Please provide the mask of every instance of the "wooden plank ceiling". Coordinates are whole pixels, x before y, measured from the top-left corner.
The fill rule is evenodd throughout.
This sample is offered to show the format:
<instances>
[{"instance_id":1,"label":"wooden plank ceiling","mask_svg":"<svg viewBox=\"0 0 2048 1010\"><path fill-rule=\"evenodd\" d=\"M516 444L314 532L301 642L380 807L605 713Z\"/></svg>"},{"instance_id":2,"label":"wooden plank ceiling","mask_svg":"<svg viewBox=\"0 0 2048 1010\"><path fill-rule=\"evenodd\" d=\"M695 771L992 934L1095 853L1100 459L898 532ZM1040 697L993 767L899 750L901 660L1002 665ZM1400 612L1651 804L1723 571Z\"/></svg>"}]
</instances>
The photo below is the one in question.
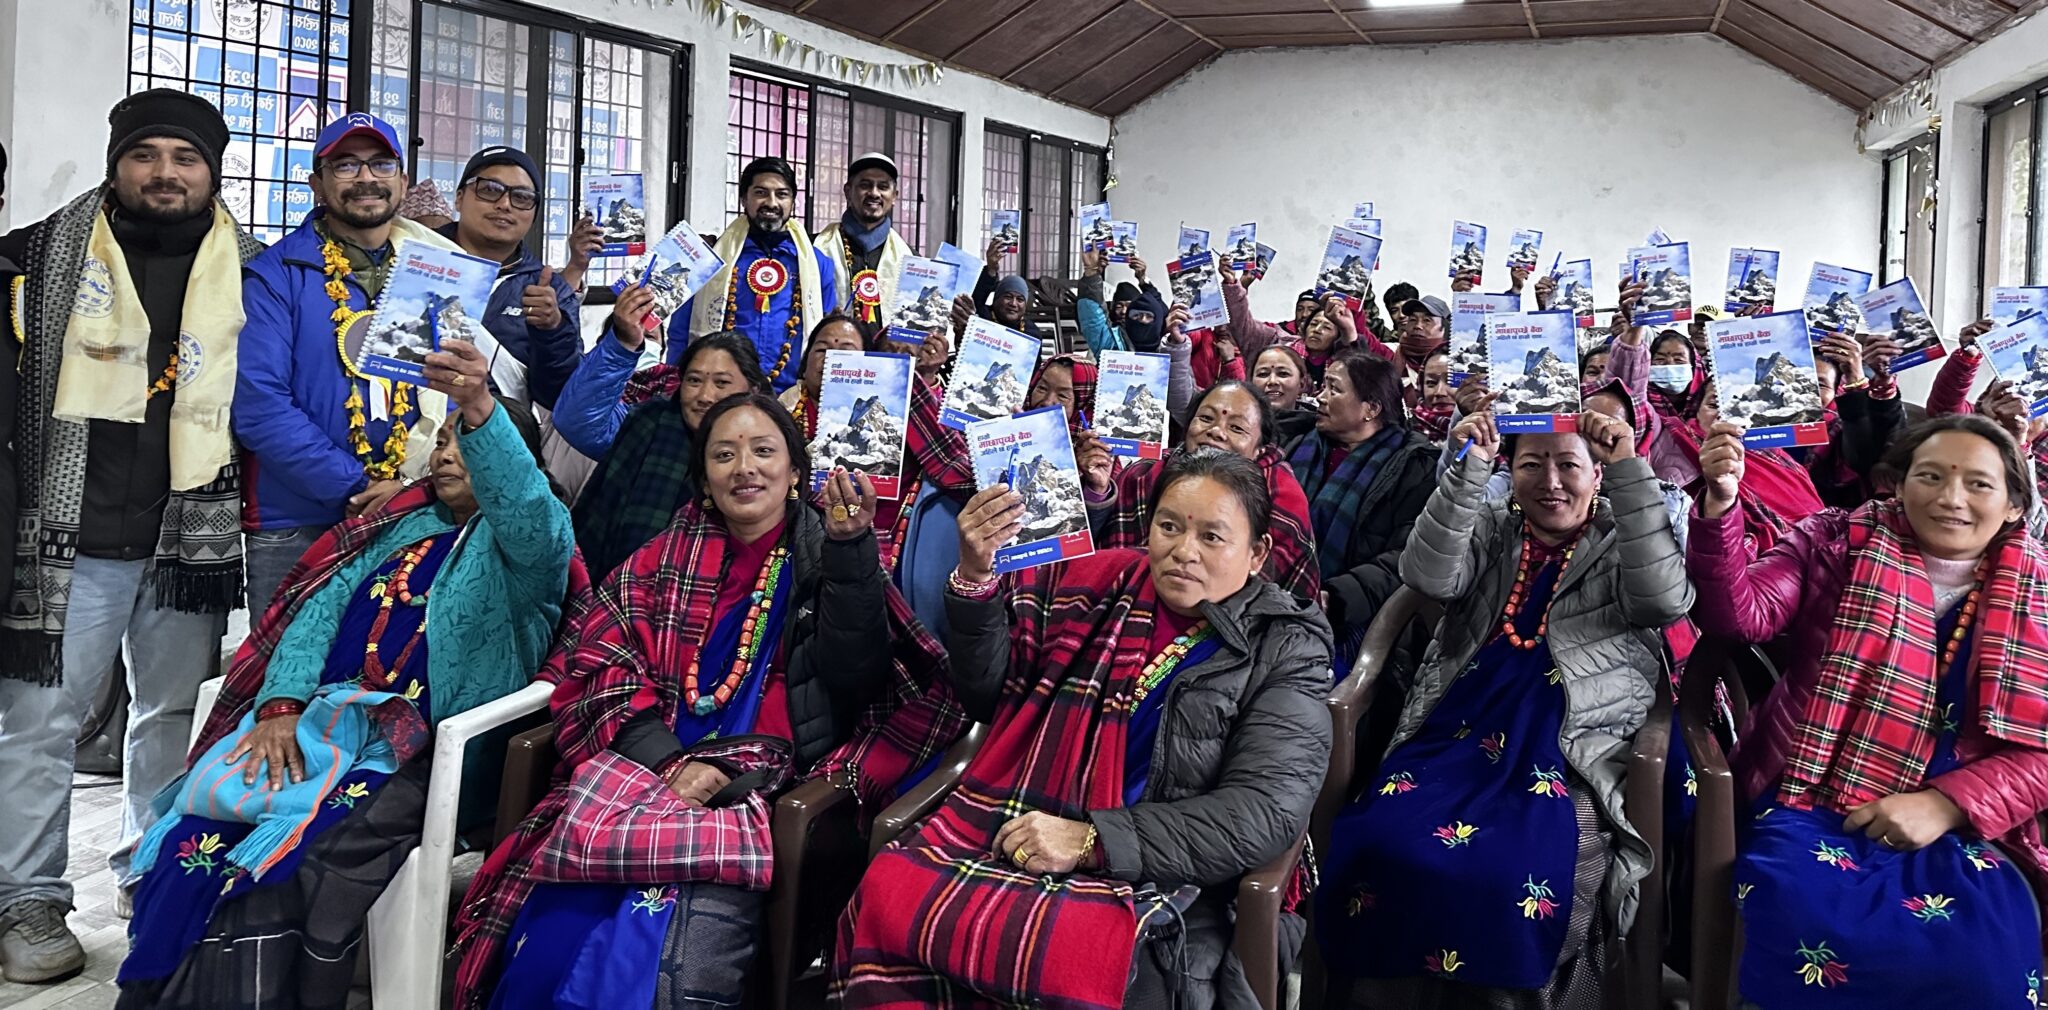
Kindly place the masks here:
<instances>
[{"instance_id":1,"label":"wooden plank ceiling","mask_svg":"<svg viewBox=\"0 0 2048 1010\"><path fill-rule=\"evenodd\" d=\"M1224 50L1274 46L1330 46L1521 40L1620 35L1714 33L1853 108L1863 108L1961 48L1994 34L2042 0L1467 0L1463 4L1401 8L1371 7L1368 0L755 0L839 30L1002 80L1106 115L1118 114Z\"/></svg>"}]
</instances>

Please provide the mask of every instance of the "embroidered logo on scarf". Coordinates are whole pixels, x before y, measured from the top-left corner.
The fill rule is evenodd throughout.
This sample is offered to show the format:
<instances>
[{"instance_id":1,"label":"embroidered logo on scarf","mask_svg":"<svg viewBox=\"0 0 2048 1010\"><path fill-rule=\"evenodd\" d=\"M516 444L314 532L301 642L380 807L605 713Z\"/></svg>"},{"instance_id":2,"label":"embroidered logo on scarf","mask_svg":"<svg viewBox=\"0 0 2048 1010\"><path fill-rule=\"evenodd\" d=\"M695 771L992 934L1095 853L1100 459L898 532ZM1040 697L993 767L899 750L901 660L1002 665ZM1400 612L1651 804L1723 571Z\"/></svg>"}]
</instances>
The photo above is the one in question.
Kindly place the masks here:
<instances>
[{"instance_id":1,"label":"embroidered logo on scarf","mask_svg":"<svg viewBox=\"0 0 2048 1010\"><path fill-rule=\"evenodd\" d=\"M205 359L203 347L197 338L189 332L180 331L178 339L177 383L196 381L204 367Z\"/></svg>"},{"instance_id":2,"label":"embroidered logo on scarf","mask_svg":"<svg viewBox=\"0 0 2048 1010\"><path fill-rule=\"evenodd\" d=\"M96 257L88 257L83 263L74 308L75 314L91 318L103 318L112 314L114 301L111 273L107 264Z\"/></svg>"}]
</instances>

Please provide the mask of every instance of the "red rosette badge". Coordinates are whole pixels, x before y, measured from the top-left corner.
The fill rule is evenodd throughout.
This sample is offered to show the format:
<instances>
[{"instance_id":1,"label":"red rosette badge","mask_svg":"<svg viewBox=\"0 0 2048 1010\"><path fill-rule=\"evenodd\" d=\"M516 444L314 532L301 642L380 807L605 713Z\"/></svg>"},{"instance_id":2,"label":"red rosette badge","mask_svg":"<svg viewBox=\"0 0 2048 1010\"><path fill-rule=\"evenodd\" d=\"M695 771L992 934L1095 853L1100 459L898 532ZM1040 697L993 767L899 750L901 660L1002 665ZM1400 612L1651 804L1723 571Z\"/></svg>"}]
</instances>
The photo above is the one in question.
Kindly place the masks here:
<instances>
[{"instance_id":1,"label":"red rosette badge","mask_svg":"<svg viewBox=\"0 0 2048 1010\"><path fill-rule=\"evenodd\" d=\"M789 283L789 271L778 261L766 257L753 262L746 270L746 277L749 288L758 296L757 309L762 314L768 313L772 297L783 290Z\"/></svg>"}]
</instances>

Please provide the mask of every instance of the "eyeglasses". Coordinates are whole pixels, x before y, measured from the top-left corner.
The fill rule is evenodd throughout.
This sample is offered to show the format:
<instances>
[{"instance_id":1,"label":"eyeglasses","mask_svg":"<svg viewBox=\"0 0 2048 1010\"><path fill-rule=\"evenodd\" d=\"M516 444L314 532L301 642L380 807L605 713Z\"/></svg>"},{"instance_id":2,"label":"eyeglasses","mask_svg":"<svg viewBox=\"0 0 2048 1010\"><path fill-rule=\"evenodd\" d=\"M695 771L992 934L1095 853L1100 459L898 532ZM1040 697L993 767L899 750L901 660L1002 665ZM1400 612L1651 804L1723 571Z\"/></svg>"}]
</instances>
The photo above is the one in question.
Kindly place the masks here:
<instances>
[{"instance_id":1,"label":"eyeglasses","mask_svg":"<svg viewBox=\"0 0 2048 1010\"><path fill-rule=\"evenodd\" d=\"M525 187L513 188L488 178L477 178L471 180L466 184L476 196L486 202L495 204L509 196L512 207L518 210L533 210L537 204L538 195L535 189Z\"/></svg>"},{"instance_id":2,"label":"eyeglasses","mask_svg":"<svg viewBox=\"0 0 2048 1010\"><path fill-rule=\"evenodd\" d=\"M373 178L387 179L397 176L400 170L400 162L395 158L386 157L371 159L367 161L355 159L342 159L325 162L322 169L334 178L344 180L356 179L366 167Z\"/></svg>"}]
</instances>

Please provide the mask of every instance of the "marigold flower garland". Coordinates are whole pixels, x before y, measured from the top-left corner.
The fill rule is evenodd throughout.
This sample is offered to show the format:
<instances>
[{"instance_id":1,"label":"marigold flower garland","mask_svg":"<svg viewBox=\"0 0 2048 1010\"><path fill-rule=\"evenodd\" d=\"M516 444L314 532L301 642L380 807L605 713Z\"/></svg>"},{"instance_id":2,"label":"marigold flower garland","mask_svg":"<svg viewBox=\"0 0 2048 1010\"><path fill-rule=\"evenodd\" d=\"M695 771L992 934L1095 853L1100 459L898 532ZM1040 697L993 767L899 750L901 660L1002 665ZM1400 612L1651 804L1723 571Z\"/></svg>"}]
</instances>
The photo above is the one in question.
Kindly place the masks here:
<instances>
[{"instance_id":1,"label":"marigold flower garland","mask_svg":"<svg viewBox=\"0 0 2048 1010\"><path fill-rule=\"evenodd\" d=\"M409 428L403 418L411 409L411 385L394 382L391 409L392 423L383 448L383 460L372 461L373 448L368 438L364 396L352 377L350 394L345 403L348 414L350 448L363 463L365 474L372 480L388 480L396 477L405 460ZM346 371L353 377L355 373L345 345L345 333L358 317L369 314L351 308L346 282L353 273L339 242L323 237L322 252L326 281L323 289L336 306L330 316L336 327L337 349Z\"/></svg>"}]
</instances>

